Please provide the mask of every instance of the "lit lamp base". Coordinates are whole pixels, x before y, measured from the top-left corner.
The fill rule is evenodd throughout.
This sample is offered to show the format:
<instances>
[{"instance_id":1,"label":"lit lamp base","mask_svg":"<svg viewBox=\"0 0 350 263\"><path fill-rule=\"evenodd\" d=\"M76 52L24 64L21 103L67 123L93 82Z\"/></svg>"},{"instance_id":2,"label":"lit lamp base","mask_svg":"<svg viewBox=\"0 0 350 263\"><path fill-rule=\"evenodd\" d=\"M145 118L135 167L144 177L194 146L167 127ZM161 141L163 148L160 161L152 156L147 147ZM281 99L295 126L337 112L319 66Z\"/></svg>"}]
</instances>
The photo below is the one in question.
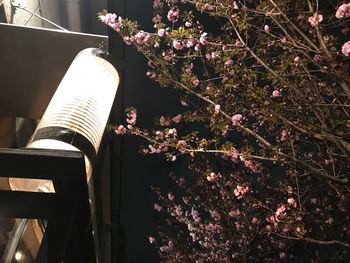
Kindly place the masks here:
<instances>
[{"instance_id":1,"label":"lit lamp base","mask_svg":"<svg viewBox=\"0 0 350 263\"><path fill-rule=\"evenodd\" d=\"M34 179L16 178L9 178L9 183L12 190L18 191L37 192L41 192L54 193L55 191L53 184L51 180L43 180L39 179L33 180ZM49 139L40 140L36 141L30 143L26 148L49 149L65 150L74 151L81 151L70 144L63 142L55 140ZM92 168L91 163L85 155L85 165L87 180L88 181L90 180L92 172Z\"/></svg>"}]
</instances>

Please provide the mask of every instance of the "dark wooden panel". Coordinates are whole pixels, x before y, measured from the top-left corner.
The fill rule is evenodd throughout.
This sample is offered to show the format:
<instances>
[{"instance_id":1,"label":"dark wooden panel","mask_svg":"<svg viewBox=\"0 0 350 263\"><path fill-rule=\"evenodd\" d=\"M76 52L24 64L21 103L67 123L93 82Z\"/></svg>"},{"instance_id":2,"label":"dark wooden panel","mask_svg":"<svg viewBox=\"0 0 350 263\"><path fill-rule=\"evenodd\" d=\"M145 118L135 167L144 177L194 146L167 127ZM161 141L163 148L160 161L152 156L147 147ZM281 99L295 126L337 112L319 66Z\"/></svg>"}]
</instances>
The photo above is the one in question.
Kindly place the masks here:
<instances>
[{"instance_id":1,"label":"dark wooden panel","mask_svg":"<svg viewBox=\"0 0 350 263\"><path fill-rule=\"evenodd\" d=\"M73 193L75 185L86 184L85 175L84 163L83 154L80 152L56 150L32 149L12 149L0 148L0 165L1 163L0 177L32 178L53 180L56 192L66 191L64 192L72 191Z\"/></svg>"},{"instance_id":2,"label":"dark wooden panel","mask_svg":"<svg viewBox=\"0 0 350 263\"><path fill-rule=\"evenodd\" d=\"M16 218L48 218L52 217L58 204L63 201L62 195L59 194L41 193L21 192L5 191L0 191L0 213L1 217Z\"/></svg>"},{"instance_id":3,"label":"dark wooden panel","mask_svg":"<svg viewBox=\"0 0 350 263\"><path fill-rule=\"evenodd\" d=\"M45 110L50 100L61 80L74 58L82 49L90 47L98 47L101 42L105 41L104 48L108 50L107 36L102 36L46 29L34 28L18 26L0 23L0 59L1 57L0 70L1 83L0 90L0 116L13 116L31 118L40 118Z\"/></svg>"}]
</instances>

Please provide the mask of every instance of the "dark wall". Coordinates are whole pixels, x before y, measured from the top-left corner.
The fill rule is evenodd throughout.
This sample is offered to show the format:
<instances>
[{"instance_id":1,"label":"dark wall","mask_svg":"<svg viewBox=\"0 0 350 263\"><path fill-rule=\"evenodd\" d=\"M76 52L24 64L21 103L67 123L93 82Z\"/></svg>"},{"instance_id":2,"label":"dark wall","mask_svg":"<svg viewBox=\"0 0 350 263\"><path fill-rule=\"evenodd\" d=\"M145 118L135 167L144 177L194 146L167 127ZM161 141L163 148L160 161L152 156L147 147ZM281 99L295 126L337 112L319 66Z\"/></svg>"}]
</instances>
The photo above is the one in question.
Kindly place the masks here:
<instances>
[{"instance_id":1,"label":"dark wall","mask_svg":"<svg viewBox=\"0 0 350 263\"><path fill-rule=\"evenodd\" d=\"M120 209L121 223L121 229L125 239L120 239L121 243L125 245L126 257L124 262L137 263L160 262L155 248L148 241L148 236L154 234L156 230L153 217L154 213L153 206L156 199L150 190L150 185L167 185L169 172L179 170L182 165L177 162L168 162L162 155L143 156L138 153L141 144L145 144L145 141L133 136L126 136L122 139L121 162L121 205ZM128 46L124 48L116 34L110 32L110 51L116 57L122 73L123 82L122 89L118 91L121 107L116 107L113 118L117 120L121 118L121 108L132 106L136 107L138 111L138 126L144 128L151 127L154 123L154 117L172 113L177 113L179 105L177 92L171 89L160 88L146 77L146 59L133 48ZM152 1L129 0L125 2L110 0L109 11L114 11L119 15L138 20L145 30L152 30Z\"/></svg>"}]
</instances>

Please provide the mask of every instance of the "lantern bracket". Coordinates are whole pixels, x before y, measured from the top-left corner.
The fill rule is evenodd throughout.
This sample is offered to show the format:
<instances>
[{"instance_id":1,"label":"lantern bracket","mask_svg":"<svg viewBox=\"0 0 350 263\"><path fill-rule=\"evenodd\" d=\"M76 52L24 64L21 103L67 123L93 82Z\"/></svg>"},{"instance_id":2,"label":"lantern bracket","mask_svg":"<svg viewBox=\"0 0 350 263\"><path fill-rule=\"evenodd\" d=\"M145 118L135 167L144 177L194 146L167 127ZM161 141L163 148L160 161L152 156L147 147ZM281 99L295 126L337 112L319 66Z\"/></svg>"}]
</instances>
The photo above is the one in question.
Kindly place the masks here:
<instances>
[{"instance_id":1,"label":"lantern bracket","mask_svg":"<svg viewBox=\"0 0 350 263\"><path fill-rule=\"evenodd\" d=\"M0 148L0 176L5 178L14 177L32 179L39 179L52 180L55 188L55 193L30 192L0 190L0 214L2 217L15 218L27 218L46 219L48 222L44 237L38 253L38 258L46 258L42 262L58 263L65 262L85 262L92 263L96 262L91 223L91 216L89 204L88 186L87 186L85 169L84 156L81 152L60 150L27 149L8 149Z\"/></svg>"}]
</instances>

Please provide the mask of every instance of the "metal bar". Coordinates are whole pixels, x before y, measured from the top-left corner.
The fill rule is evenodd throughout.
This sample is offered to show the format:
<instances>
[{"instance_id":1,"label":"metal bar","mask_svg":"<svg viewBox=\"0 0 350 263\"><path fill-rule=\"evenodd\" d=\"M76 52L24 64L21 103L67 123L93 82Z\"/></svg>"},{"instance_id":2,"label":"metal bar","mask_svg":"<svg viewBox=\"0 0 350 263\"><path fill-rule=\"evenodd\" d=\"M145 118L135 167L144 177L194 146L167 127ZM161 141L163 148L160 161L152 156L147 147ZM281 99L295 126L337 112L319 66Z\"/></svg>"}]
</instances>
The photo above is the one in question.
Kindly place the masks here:
<instances>
[{"instance_id":1,"label":"metal bar","mask_svg":"<svg viewBox=\"0 0 350 263\"><path fill-rule=\"evenodd\" d=\"M19 6L16 5L11 1L12 6L19 9L23 10L29 13L33 16L35 16L40 19L60 29L64 31L68 31L66 32L70 31L66 29L51 21L50 20L43 17L31 11L26 9L26 8Z\"/></svg>"},{"instance_id":2,"label":"metal bar","mask_svg":"<svg viewBox=\"0 0 350 263\"><path fill-rule=\"evenodd\" d=\"M35 16L33 15L36 14L40 9L40 7L38 7L35 12L34 11L34 14L32 14L28 20L26 21L25 26L27 26L27 24L31 22L32 18Z\"/></svg>"},{"instance_id":3,"label":"metal bar","mask_svg":"<svg viewBox=\"0 0 350 263\"><path fill-rule=\"evenodd\" d=\"M8 242L5 249L3 257L1 262L4 263L9 263L13 262L18 245L26 229L27 225L27 219L18 219L15 224L9 241Z\"/></svg>"}]
</instances>

